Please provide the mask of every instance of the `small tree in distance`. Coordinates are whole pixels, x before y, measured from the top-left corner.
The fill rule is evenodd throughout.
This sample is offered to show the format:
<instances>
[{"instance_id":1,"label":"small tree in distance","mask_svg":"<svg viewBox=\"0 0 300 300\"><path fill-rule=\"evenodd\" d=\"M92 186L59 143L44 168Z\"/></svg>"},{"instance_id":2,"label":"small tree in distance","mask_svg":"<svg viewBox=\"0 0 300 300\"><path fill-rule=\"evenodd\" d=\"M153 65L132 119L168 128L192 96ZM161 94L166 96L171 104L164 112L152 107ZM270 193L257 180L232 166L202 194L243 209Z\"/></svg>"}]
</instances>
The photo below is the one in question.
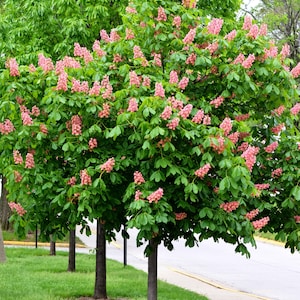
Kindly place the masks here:
<instances>
[{"instance_id":1,"label":"small tree in distance","mask_svg":"<svg viewBox=\"0 0 300 300\"><path fill-rule=\"evenodd\" d=\"M94 43L92 52L76 43L73 57L66 57L54 65L50 59L40 56L39 66L18 66L14 59L7 61L7 69L1 75L1 90L2 100L1 121L2 159L11 200L21 202L30 215L30 207L35 207L37 213L44 211L43 189L57 195L47 204L56 207L49 226L81 223L84 218L99 219L98 227L103 237L103 228L109 236L128 217L128 226L139 228L138 245L147 242L146 253L149 257L148 300L157 299L156 273L157 247L161 242L170 249L174 240L183 237L189 247L209 238L235 244L238 252L249 255L246 243L255 244L253 233L261 228L278 233L278 239L287 238L287 246L294 250L299 248L298 224L299 220L299 131L295 125L299 118L299 96L294 79L300 75L300 65L289 71L288 47L278 49L266 36L265 26L259 27L247 16L242 27L225 33L222 19L207 19L195 7L196 1L183 1L183 5L175 5L173 1L151 1L145 2L133 1L126 9L123 19L123 24L110 32L100 31L101 40ZM98 290L97 274L94 298L107 298L105 289Z\"/></svg>"}]
</instances>

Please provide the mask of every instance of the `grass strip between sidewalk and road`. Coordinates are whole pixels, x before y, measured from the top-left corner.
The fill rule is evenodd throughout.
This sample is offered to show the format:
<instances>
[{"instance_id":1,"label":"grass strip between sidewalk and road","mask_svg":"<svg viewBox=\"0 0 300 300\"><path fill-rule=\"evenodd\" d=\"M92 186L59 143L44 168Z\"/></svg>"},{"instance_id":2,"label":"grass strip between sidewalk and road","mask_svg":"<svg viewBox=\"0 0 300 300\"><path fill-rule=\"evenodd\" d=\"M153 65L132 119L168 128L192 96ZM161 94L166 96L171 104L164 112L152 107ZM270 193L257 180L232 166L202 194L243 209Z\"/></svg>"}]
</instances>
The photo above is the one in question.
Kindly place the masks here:
<instances>
[{"instance_id":1,"label":"grass strip between sidewalk and road","mask_svg":"<svg viewBox=\"0 0 300 300\"><path fill-rule=\"evenodd\" d=\"M13 300L17 299L28 300L61 300L65 299L72 300L78 299L81 297L92 297L94 288L95 274L95 254L76 254L76 267L77 271L73 273L67 272L68 256L68 252L58 251L56 256L49 256L49 251L44 249L20 248L14 248L6 247L7 262L0 264L0 283L1 299L6 300ZM107 291L109 299L136 300L147 300L147 274L130 266L124 267L122 263L107 259ZM209 300L205 297L162 281L158 281L158 299L163 300Z\"/></svg>"}]
</instances>

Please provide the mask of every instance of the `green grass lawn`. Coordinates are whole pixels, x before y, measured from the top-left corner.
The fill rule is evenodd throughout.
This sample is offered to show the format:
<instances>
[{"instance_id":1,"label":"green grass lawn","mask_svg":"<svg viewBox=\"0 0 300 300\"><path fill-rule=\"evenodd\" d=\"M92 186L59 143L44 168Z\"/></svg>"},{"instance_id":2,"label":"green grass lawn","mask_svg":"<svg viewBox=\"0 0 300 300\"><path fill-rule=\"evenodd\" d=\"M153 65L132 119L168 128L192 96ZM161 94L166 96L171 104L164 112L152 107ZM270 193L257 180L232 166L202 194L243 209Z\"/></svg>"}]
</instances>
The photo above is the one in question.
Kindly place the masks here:
<instances>
[{"instance_id":1,"label":"green grass lawn","mask_svg":"<svg viewBox=\"0 0 300 300\"><path fill-rule=\"evenodd\" d=\"M90 297L93 295L95 276L95 256L92 254L76 254L76 265L77 271L74 273L67 272L68 256L68 252L57 252L57 256L49 256L49 251L44 249L22 248L12 248L6 247L7 262L0 264L0 296L1 300L14 300L18 299L27 300L48 300L77 299L84 296ZM107 291L109 299L147 300L147 274L132 267L121 264L112 260L107 260ZM207 298L197 294L169 284L159 281L158 284L158 299L163 300L207 300Z\"/></svg>"}]
</instances>

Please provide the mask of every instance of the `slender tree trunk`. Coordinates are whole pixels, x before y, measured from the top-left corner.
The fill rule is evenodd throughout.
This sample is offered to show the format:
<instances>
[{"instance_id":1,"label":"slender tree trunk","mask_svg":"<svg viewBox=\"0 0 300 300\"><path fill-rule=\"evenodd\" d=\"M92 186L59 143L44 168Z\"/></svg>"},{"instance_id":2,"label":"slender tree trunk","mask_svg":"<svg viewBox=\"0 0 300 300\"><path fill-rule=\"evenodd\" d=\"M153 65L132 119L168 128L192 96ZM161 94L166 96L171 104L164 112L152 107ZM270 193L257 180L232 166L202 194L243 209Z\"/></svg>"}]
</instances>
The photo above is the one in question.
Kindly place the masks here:
<instances>
[{"instance_id":1,"label":"slender tree trunk","mask_svg":"<svg viewBox=\"0 0 300 300\"><path fill-rule=\"evenodd\" d=\"M69 253L68 270L70 272L75 272L76 268L76 257L75 259L76 253L76 233L75 229L71 229L69 233Z\"/></svg>"},{"instance_id":2,"label":"slender tree trunk","mask_svg":"<svg viewBox=\"0 0 300 300\"><path fill-rule=\"evenodd\" d=\"M1 225L3 230L8 230L9 228L9 219L11 215L11 211L8 205L7 196L7 190L5 189L6 179L6 178L1 175L1 189L0 208L0 217Z\"/></svg>"},{"instance_id":3,"label":"slender tree trunk","mask_svg":"<svg viewBox=\"0 0 300 300\"><path fill-rule=\"evenodd\" d=\"M4 243L2 231L1 224L0 227L0 263L4 263L6 260L5 250L4 247Z\"/></svg>"},{"instance_id":4,"label":"slender tree trunk","mask_svg":"<svg viewBox=\"0 0 300 300\"><path fill-rule=\"evenodd\" d=\"M157 242L153 239L152 238L149 242L149 246L150 246L152 252L148 258L148 300L157 300L157 266L158 246Z\"/></svg>"},{"instance_id":5,"label":"slender tree trunk","mask_svg":"<svg viewBox=\"0 0 300 300\"><path fill-rule=\"evenodd\" d=\"M50 256L55 256L56 254L56 245L55 241L52 240L52 236L50 242Z\"/></svg>"},{"instance_id":6,"label":"slender tree trunk","mask_svg":"<svg viewBox=\"0 0 300 300\"><path fill-rule=\"evenodd\" d=\"M96 275L94 293L94 298L97 299L107 299L106 282L106 247L105 230L104 225L99 218L98 220L97 218L97 232L96 253Z\"/></svg>"}]
</instances>

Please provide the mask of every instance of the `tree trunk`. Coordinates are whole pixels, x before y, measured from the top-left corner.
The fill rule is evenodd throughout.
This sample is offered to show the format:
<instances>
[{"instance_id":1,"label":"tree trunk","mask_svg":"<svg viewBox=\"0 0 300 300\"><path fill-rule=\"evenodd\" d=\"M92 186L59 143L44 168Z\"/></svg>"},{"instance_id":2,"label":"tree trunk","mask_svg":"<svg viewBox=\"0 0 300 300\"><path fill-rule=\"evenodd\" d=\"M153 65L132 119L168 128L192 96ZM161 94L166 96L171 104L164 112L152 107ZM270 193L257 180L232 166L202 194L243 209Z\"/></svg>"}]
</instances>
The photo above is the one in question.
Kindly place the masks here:
<instances>
[{"instance_id":1,"label":"tree trunk","mask_svg":"<svg viewBox=\"0 0 300 300\"><path fill-rule=\"evenodd\" d=\"M4 242L3 238L2 229L0 225L0 263L2 263L6 261L6 258L4 246Z\"/></svg>"},{"instance_id":2,"label":"tree trunk","mask_svg":"<svg viewBox=\"0 0 300 300\"><path fill-rule=\"evenodd\" d=\"M5 189L6 179L6 178L1 175L1 189L0 208L0 217L1 225L3 230L8 230L9 228L9 219L11 215L11 211L8 205L7 196L7 190Z\"/></svg>"},{"instance_id":3,"label":"tree trunk","mask_svg":"<svg viewBox=\"0 0 300 300\"><path fill-rule=\"evenodd\" d=\"M153 239L152 238L149 242L150 250L151 248L151 253L148 258L148 300L157 300L157 254L158 246L157 242Z\"/></svg>"},{"instance_id":4,"label":"tree trunk","mask_svg":"<svg viewBox=\"0 0 300 300\"><path fill-rule=\"evenodd\" d=\"M76 252L76 233L75 229L71 229L69 233L69 253L68 270L70 272L75 272L76 266L76 258L75 260Z\"/></svg>"},{"instance_id":5,"label":"tree trunk","mask_svg":"<svg viewBox=\"0 0 300 300\"><path fill-rule=\"evenodd\" d=\"M97 299L107 299L106 282L106 247L105 230L104 225L99 218L98 220L97 218L97 232L96 253L96 275L94 293L94 298Z\"/></svg>"},{"instance_id":6,"label":"tree trunk","mask_svg":"<svg viewBox=\"0 0 300 300\"><path fill-rule=\"evenodd\" d=\"M56 245L55 241L52 240L52 236L50 242L50 256L55 256L56 254Z\"/></svg>"}]
</instances>

